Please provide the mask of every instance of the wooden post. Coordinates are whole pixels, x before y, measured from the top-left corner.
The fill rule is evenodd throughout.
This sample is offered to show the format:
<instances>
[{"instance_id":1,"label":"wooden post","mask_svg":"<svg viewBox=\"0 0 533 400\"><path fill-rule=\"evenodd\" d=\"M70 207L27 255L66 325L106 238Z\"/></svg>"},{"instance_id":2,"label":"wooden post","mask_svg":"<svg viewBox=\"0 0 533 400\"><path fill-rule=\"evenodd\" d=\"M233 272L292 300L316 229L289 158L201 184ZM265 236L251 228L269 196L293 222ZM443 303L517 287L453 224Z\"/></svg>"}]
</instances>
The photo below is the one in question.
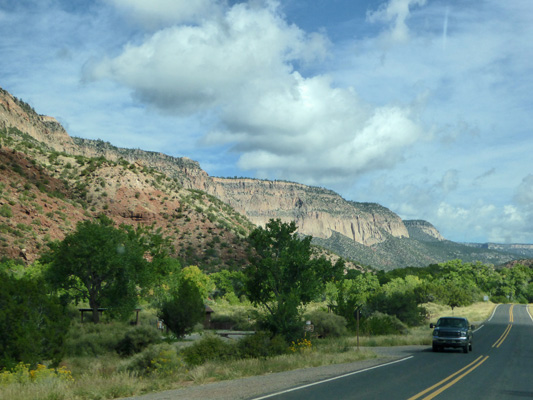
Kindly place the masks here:
<instances>
[{"instance_id":1,"label":"wooden post","mask_svg":"<svg viewBox=\"0 0 533 400\"><path fill-rule=\"evenodd\" d=\"M356 313L357 313L356 317L357 321L357 350L359 350L359 328L360 314L360 310L358 307Z\"/></svg>"}]
</instances>

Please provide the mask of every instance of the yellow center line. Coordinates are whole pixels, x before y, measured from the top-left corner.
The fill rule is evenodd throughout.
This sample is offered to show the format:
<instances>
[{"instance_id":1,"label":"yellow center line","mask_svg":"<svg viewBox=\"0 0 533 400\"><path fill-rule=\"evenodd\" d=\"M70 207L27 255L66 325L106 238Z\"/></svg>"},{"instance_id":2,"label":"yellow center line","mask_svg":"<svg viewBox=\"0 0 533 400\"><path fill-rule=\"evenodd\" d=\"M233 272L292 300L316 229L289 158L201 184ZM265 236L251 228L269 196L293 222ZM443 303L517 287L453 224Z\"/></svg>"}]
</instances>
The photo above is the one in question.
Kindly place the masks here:
<instances>
[{"instance_id":1,"label":"yellow center line","mask_svg":"<svg viewBox=\"0 0 533 400\"><path fill-rule=\"evenodd\" d=\"M482 360L467 371L455 379L434 392L430 395L423 398L425 399L422 400L430 400L432 399L453 385L477 368L489 358L489 356L485 356Z\"/></svg>"},{"instance_id":2,"label":"yellow center line","mask_svg":"<svg viewBox=\"0 0 533 400\"><path fill-rule=\"evenodd\" d=\"M480 360L484 357L483 356L479 356L478 358L471 363L456 372L444 379L432 386L428 388L414 396L409 398L408 400L414 400L420 398L420 397L448 381L465 370L477 363L481 364L485 360ZM465 373L465 374L458 378L459 380L463 376L470 372L471 371L469 371ZM471 369L473 369L478 366L476 366ZM485 357L488 358L488 356Z\"/></svg>"},{"instance_id":3,"label":"yellow center line","mask_svg":"<svg viewBox=\"0 0 533 400\"><path fill-rule=\"evenodd\" d=\"M509 334L512 327L512 325L514 321L514 316L513 311L514 303L510 308L509 312L510 314L509 321L510 321L506 329L501 336L492 346L493 347L499 348Z\"/></svg>"},{"instance_id":4,"label":"yellow center line","mask_svg":"<svg viewBox=\"0 0 533 400\"><path fill-rule=\"evenodd\" d=\"M508 335L513 325L509 324L506 329L502 335L492 346L493 347L499 348Z\"/></svg>"},{"instance_id":5,"label":"yellow center line","mask_svg":"<svg viewBox=\"0 0 533 400\"><path fill-rule=\"evenodd\" d=\"M416 400L429 393L432 392L421 400L431 400L456 383L477 368L487 360L490 356L479 356L476 360L444 379L414 396L411 397L407 400ZM509 312L509 323L506 329L498 340L494 343L492 347L500 347L511 331L514 320L513 309L514 305L511 305Z\"/></svg>"}]
</instances>

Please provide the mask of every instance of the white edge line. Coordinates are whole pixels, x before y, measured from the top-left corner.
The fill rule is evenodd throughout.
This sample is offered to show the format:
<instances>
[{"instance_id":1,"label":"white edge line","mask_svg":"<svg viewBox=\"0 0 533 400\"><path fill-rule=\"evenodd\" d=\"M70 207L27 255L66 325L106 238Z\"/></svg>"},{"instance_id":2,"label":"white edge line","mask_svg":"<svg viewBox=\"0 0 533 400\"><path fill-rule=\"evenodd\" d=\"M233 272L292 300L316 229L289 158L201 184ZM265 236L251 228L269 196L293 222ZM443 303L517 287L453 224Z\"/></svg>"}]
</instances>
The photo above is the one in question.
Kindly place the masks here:
<instances>
[{"instance_id":1,"label":"white edge line","mask_svg":"<svg viewBox=\"0 0 533 400\"><path fill-rule=\"evenodd\" d=\"M316 382L296 387L282 391L274 393L264 396L251 399L252 400L260 400L270 398L279 395L306 388L328 382L343 378L364 372L386 366L405 361L414 357L415 356L409 356L402 359L375 366L360 370L337 376Z\"/></svg>"},{"instance_id":2,"label":"white edge line","mask_svg":"<svg viewBox=\"0 0 533 400\"><path fill-rule=\"evenodd\" d=\"M528 314L531 320L533 321L533 317L530 312L529 309L529 304L526 304L526 311Z\"/></svg>"},{"instance_id":3,"label":"white edge line","mask_svg":"<svg viewBox=\"0 0 533 400\"><path fill-rule=\"evenodd\" d=\"M499 304L498 303L494 309L492 314L488 320L488 322L489 320L490 322L493 317L496 311L496 309L501 305Z\"/></svg>"}]
</instances>

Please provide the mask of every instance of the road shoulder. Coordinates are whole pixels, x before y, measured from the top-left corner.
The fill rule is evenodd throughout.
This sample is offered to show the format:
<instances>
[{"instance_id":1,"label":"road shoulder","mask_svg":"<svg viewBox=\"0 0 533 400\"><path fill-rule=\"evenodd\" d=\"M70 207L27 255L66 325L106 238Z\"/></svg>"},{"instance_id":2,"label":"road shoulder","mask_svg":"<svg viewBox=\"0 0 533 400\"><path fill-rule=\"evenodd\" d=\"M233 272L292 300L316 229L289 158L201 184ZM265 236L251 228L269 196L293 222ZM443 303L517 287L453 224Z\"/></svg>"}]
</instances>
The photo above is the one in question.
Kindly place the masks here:
<instances>
[{"instance_id":1,"label":"road shoulder","mask_svg":"<svg viewBox=\"0 0 533 400\"><path fill-rule=\"evenodd\" d=\"M299 369L291 371L283 372L200 385L191 386L186 388L171 390L127 398L131 400L172 400L176 399L199 400L225 400L250 399L285 390L294 387L311 383L388 363L407 357L419 352L428 350L428 346L396 346L394 347L378 347L368 348L376 353L378 357L373 359L349 363L324 366L312 368Z\"/></svg>"}]
</instances>

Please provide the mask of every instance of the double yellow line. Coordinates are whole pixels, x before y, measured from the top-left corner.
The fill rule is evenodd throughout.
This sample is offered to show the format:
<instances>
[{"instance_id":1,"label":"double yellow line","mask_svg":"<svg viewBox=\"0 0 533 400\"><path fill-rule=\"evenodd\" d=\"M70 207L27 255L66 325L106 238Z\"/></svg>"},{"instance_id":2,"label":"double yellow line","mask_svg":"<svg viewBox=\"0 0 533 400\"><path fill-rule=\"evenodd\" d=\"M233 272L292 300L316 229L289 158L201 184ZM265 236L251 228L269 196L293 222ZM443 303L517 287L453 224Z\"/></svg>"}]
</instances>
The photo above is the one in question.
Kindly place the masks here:
<instances>
[{"instance_id":1,"label":"double yellow line","mask_svg":"<svg viewBox=\"0 0 533 400\"><path fill-rule=\"evenodd\" d=\"M490 356L479 356L476 360L444 379L414 396L409 398L408 400L415 400L421 398L424 400L429 400L434 398L453 385L477 368L487 360ZM501 344L505 341L511 330L514 320L513 309L514 305L511 305L509 313L510 313L509 323L506 329L497 341L491 347L499 348Z\"/></svg>"},{"instance_id":2,"label":"double yellow line","mask_svg":"<svg viewBox=\"0 0 533 400\"><path fill-rule=\"evenodd\" d=\"M513 310L514 304L511 306L509 311L510 315L509 323L506 329L500 337L492 346L494 348L499 348L509 334L511 330L514 319Z\"/></svg>"},{"instance_id":3,"label":"double yellow line","mask_svg":"<svg viewBox=\"0 0 533 400\"><path fill-rule=\"evenodd\" d=\"M439 382L414 396L409 398L408 400L413 400L418 399L430 392L433 392L422 399L423 400L428 400L432 399L456 383L474 370L487 360L490 356L479 356L476 360Z\"/></svg>"}]
</instances>

